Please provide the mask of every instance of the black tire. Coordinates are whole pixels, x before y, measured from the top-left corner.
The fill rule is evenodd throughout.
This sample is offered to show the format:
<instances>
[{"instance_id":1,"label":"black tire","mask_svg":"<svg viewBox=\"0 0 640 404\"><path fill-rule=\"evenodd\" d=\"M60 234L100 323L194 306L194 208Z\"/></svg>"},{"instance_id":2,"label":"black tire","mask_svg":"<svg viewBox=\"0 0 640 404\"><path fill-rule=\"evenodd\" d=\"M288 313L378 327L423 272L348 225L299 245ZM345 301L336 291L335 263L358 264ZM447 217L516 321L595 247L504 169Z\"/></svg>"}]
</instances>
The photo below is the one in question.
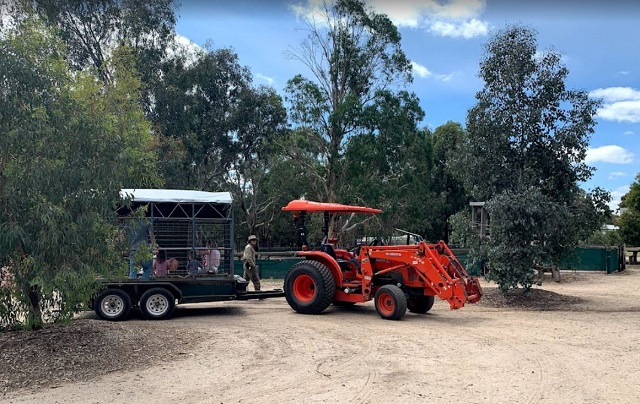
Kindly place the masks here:
<instances>
[{"instance_id":1,"label":"black tire","mask_svg":"<svg viewBox=\"0 0 640 404\"><path fill-rule=\"evenodd\" d=\"M175 308L175 298L171 292L163 288L152 288L143 294L140 299L139 307L142 314L146 319L153 320L161 320L169 318L172 314Z\"/></svg>"},{"instance_id":2,"label":"black tire","mask_svg":"<svg viewBox=\"0 0 640 404\"><path fill-rule=\"evenodd\" d=\"M406 312L407 308L407 299L403 291L397 285L384 285L377 290L375 296L375 306L378 313L383 319L392 320L398 320L402 318Z\"/></svg>"},{"instance_id":3,"label":"black tire","mask_svg":"<svg viewBox=\"0 0 640 404\"><path fill-rule=\"evenodd\" d=\"M98 294L98 295L94 301L94 310L99 318L110 321L122 321L128 319L132 308L131 299L127 293L118 289L106 289Z\"/></svg>"},{"instance_id":4,"label":"black tire","mask_svg":"<svg viewBox=\"0 0 640 404\"><path fill-rule=\"evenodd\" d=\"M286 299L288 303L296 312L304 314L318 314L325 310L332 302L334 298L336 289L335 280L330 270L325 265L318 261L310 260L305 260L293 265L285 277L284 284L284 290Z\"/></svg>"},{"instance_id":5,"label":"black tire","mask_svg":"<svg viewBox=\"0 0 640 404\"><path fill-rule=\"evenodd\" d=\"M409 311L414 313L423 314L427 313L433 306L435 300L434 296L414 296L407 299L407 307Z\"/></svg>"}]
</instances>

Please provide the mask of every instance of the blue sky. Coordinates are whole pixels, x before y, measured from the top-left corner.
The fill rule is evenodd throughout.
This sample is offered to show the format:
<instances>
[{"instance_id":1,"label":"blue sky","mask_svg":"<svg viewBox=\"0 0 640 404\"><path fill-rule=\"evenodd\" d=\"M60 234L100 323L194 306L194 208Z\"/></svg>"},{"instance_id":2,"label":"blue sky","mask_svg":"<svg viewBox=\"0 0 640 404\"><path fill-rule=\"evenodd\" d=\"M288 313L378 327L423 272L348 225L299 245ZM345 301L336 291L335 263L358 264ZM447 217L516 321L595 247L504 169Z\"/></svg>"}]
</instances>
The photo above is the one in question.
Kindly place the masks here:
<instances>
[{"instance_id":1,"label":"blue sky","mask_svg":"<svg viewBox=\"0 0 640 404\"><path fill-rule=\"evenodd\" d=\"M582 186L587 189L599 186L610 191L614 199L611 205L615 210L620 197L626 192L640 170L640 22L640 0L584 0L580 1L528 0L365 0L377 11L387 14L400 30L403 49L414 65L414 81L409 88L419 96L426 115L423 124L433 129L450 120L465 124L467 111L475 102L475 94L484 85L477 75L485 44L492 33L511 24L524 24L537 30L540 50L553 49L561 53L570 72L567 82L569 88L586 91L605 101L598 113L596 132L591 139L586 162L596 168L593 178ZM233 0L182 0L177 27L178 34L201 46L209 42L216 48L231 47L238 53L241 63L251 69L255 84L269 84L282 94L286 82L296 74L310 76L302 63L284 56L287 50L298 46L306 36L300 16L309 11L318 0Z\"/></svg>"}]
</instances>

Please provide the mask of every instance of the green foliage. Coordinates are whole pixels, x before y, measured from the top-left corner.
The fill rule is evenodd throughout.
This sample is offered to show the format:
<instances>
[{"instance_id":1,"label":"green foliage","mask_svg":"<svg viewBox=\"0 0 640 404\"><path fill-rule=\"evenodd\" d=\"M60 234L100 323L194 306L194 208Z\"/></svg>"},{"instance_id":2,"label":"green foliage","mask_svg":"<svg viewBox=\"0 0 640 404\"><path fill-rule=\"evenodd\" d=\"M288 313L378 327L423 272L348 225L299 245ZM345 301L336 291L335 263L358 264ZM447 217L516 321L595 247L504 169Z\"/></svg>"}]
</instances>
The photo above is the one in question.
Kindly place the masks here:
<instances>
[{"instance_id":1,"label":"green foliage","mask_svg":"<svg viewBox=\"0 0 640 404\"><path fill-rule=\"evenodd\" d=\"M640 246L640 174L638 174L635 180L631 185L628 193L623 196L621 202L620 207L622 212L619 217L617 223L620 228L620 235L624 243L629 246Z\"/></svg>"},{"instance_id":2,"label":"green foliage","mask_svg":"<svg viewBox=\"0 0 640 404\"><path fill-rule=\"evenodd\" d=\"M167 187L187 189L210 189L219 190L224 188L223 176L232 166L237 156L237 148L234 144L234 135L239 129L238 112L245 96L251 93L249 71L238 64L238 56L229 49L206 50L195 56L193 63L189 63L186 55L178 55L162 64L162 80L154 84L153 90L155 101L155 107L149 115L160 136L159 147L161 153L160 168Z\"/></svg>"},{"instance_id":3,"label":"green foliage","mask_svg":"<svg viewBox=\"0 0 640 404\"><path fill-rule=\"evenodd\" d=\"M425 116L419 105L419 101L415 95L404 91L396 94L386 91L377 93L374 103L365 107L362 121L365 132L350 137L345 149L344 173L349 180L343 184L339 194L340 200L356 204L369 203L384 209L392 208L401 195L398 191L404 187L411 192L411 187L407 180L421 180L415 172L423 173L422 168L431 169L431 153L428 134L417 129L418 122Z\"/></svg>"},{"instance_id":4,"label":"green foliage","mask_svg":"<svg viewBox=\"0 0 640 404\"><path fill-rule=\"evenodd\" d=\"M393 85L411 81L411 66L400 47L400 35L387 16L375 13L360 0L340 0L323 10L322 23L307 19L308 38L291 56L303 62L312 72L314 79L309 79L299 75L289 80L286 90L287 100L290 104L290 118L298 129L291 134L297 136L305 135L321 166L315 171L310 170L317 181L311 188L318 192L309 198L325 201L335 201L347 194L351 201L355 193L350 191L351 183L344 174L347 168L344 155L350 138L359 136L372 137L384 130L380 113L384 110L389 113L400 104L407 102L413 103L412 96L407 94L399 95L390 91ZM297 163L311 168L314 164L307 153L297 153L295 148L288 152ZM400 124L393 114L387 114L392 120L391 125L402 132L407 133L401 126L414 124L412 119Z\"/></svg>"},{"instance_id":5,"label":"green foliage","mask_svg":"<svg viewBox=\"0 0 640 404\"><path fill-rule=\"evenodd\" d=\"M620 228L620 235L624 243L629 246L640 246L640 212L633 210L627 210L621 214L618 220L618 224Z\"/></svg>"},{"instance_id":6,"label":"green foliage","mask_svg":"<svg viewBox=\"0 0 640 404\"><path fill-rule=\"evenodd\" d=\"M274 201L278 198L274 195L267 195L262 188L262 183L266 181L273 163L278 159L278 149L275 145L279 139L283 137L285 133L286 111L283 106L281 98L276 94L274 90L266 87L255 89L247 87L243 95L239 106L234 117L238 129L230 142L233 155L231 170L226 174L227 182L232 185L232 190L241 209L249 234L254 234L273 218Z\"/></svg>"},{"instance_id":7,"label":"green foliage","mask_svg":"<svg viewBox=\"0 0 640 404\"><path fill-rule=\"evenodd\" d=\"M10 326L22 320L29 327L39 328L42 322L69 318L89 297L93 290L96 275L108 276L121 271L123 263L117 247L117 233L112 224L119 188L158 185L155 173L155 156L152 151L150 129L140 106L139 80L127 61L126 50L114 53L113 61L114 81L104 89L90 74L71 74L64 59L64 47L51 32L36 22L28 20L14 32L0 40L0 76L6 79L0 102L0 263L12 276L10 284L2 289L2 326Z\"/></svg>"},{"instance_id":8,"label":"green foliage","mask_svg":"<svg viewBox=\"0 0 640 404\"><path fill-rule=\"evenodd\" d=\"M442 239L448 242L449 238L450 225L449 220L452 215L460 211L469 209L469 200L462 184L452 172L450 161L455 160L465 136L465 131L459 123L449 121L435 130L432 138L434 159L434 166L428 187L431 191L431 195L424 201L426 209L430 214L426 225L425 238L434 242Z\"/></svg>"},{"instance_id":9,"label":"green foliage","mask_svg":"<svg viewBox=\"0 0 640 404\"><path fill-rule=\"evenodd\" d=\"M590 237L585 240L584 244L589 245L619 246L621 246L624 244L619 230L609 230L605 231L601 230L596 230Z\"/></svg>"},{"instance_id":10,"label":"green foliage","mask_svg":"<svg viewBox=\"0 0 640 404\"><path fill-rule=\"evenodd\" d=\"M136 68L142 73L144 82L150 82L156 74L159 64L165 55L167 46L173 39L176 20L174 2L170 0L145 1L141 0L20 0L25 11L35 13L52 27L57 29L62 40L67 46L67 59L74 68L81 70L91 67L95 68L104 84L108 84L114 72L109 69L108 61L114 46L131 46L136 56Z\"/></svg>"},{"instance_id":11,"label":"green foliage","mask_svg":"<svg viewBox=\"0 0 640 404\"><path fill-rule=\"evenodd\" d=\"M599 188L585 195L577 184L590 178L592 169L584 164L589 137L594 132L594 118L599 102L589 99L585 92L566 89L567 68L561 63L561 55L550 50L539 54L534 30L515 26L498 33L487 43L485 56L480 65L480 76L485 82L484 88L476 95L477 103L468 113L467 124L468 132L456 157L450 161L450 166L476 201L486 201L491 220L491 236L484 241L493 277L503 291L521 285L527 288L531 286L534 265L559 262L576 244L600 228L610 213L606 205L611 197Z\"/></svg>"}]
</instances>

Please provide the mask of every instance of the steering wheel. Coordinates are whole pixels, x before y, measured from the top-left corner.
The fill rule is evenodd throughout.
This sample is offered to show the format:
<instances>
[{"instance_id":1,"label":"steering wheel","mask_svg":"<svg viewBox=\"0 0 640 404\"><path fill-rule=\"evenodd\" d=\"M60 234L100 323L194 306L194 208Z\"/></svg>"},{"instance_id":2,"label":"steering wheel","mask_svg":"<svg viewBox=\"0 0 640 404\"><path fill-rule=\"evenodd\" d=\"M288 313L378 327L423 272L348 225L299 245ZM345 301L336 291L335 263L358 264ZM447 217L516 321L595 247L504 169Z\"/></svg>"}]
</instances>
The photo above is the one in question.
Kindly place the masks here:
<instances>
[{"instance_id":1,"label":"steering wheel","mask_svg":"<svg viewBox=\"0 0 640 404\"><path fill-rule=\"evenodd\" d=\"M372 246L382 246L384 245L382 241L382 240L375 238L372 242L367 245Z\"/></svg>"},{"instance_id":2,"label":"steering wheel","mask_svg":"<svg viewBox=\"0 0 640 404\"><path fill-rule=\"evenodd\" d=\"M363 245L359 244L354 245L354 246L347 248L347 251L351 253L356 257L359 256L361 247Z\"/></svg>"}]
</instances>

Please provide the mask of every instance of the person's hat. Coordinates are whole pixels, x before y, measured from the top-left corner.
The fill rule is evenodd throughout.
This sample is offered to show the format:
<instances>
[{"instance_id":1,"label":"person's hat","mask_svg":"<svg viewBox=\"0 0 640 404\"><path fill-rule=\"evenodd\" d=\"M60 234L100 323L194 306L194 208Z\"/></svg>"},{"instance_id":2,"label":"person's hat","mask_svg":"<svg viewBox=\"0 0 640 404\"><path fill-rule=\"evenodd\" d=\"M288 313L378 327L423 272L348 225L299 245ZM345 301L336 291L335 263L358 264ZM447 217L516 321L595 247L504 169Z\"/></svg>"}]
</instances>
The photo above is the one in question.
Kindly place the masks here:
<instances>
[{"instance_id":1,"label":"person's hat","mask_svg":"<svg viewBox=\"0 0 640 404\"><path fill-rule=\"evenodd\" d=\"M248 241L256 240L257 242L257 237L255 235L251 235L248 237Z\"/></svg>"}]
</instances>

